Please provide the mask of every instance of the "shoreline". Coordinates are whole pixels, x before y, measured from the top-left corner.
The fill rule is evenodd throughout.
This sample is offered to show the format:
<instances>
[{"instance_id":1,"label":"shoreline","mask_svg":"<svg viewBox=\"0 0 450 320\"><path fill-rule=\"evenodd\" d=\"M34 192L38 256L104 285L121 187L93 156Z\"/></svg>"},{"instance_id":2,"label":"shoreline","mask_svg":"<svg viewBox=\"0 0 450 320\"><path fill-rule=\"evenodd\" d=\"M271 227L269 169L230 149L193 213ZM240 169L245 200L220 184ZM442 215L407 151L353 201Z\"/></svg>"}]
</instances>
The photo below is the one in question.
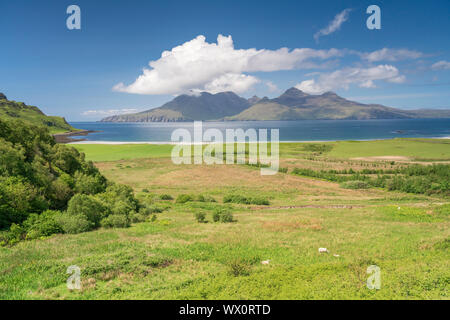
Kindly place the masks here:
<instances>
[{"instance_id":1,"label":"shoreline","mask_svg":"<svg viewBox=\"0 0 450 320\"><path fill-rule=\"evenodd\" d=\"M175 145L180 144L180 142L164 141L91 141L84 139L74 140L66 144L71 144L102 145L125 145L130 144L163 145ZM334 142L345 141L377 141L398 139L400 138L380 138L378 139L362 139L340 140L314 140L292 141L279 141L279 143L319 143ZM404 138L400 139L427 139L450 140L450 135L445 137L426 137ZM212 142L202 142L199 144L209 144ZM199 143L184 143L186 144L195 145ZM259 141L258 143L263 141ZM267 142L270 143L270 141Z\"/></svg>"},{"instance_id":2,"label":"shoreline","mask_svg":"<svg viewBox=\"0 0 450 320\"><path fill-rule=\"evenodd\" d=\"M91 133L99 132L100 131L90 130L79 130L77 131L67 132L63 133L53 134L53 138L54 137L56 142L58 143L67 144L86 141L88 140L85 138L75 139L77 138L72 138L70 137L79 136L86 136Z\"/></svg>"}]
</instances>

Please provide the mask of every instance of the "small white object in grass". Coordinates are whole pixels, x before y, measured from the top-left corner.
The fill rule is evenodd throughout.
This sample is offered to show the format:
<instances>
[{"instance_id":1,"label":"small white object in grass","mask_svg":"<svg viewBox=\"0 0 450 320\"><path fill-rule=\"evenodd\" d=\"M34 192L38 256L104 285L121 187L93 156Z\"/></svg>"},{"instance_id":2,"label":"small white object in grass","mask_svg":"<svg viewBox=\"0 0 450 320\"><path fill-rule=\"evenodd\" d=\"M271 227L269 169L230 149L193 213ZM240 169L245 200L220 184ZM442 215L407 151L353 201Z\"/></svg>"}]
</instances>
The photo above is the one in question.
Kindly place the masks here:
<instances>
[{"instance_id":1,"label":"small white object in grass","mask_svg":"<svg viewBox=\"0 0 450 320\"><path fill-rule=\"evenodd\" d=\"M334 257L338 257L341 256L337 254L333 254Z\"/></svg>"},{"instance_id":2,"label":"small white object in grass","mask_svg":"<svg viewBox=\"0 0 450 320\"><path fill-rule=\"evenodd\" d=\"M319 253L328 253L328 252L327 248L319 248Z\"/></svg>"},{"instance_id":3,"label":"small white object in grass","mask_svg":"<svg viewBox=\"0 0 450 320\"><path fill-rule=\"evenodd\" d=\"M267 260L260 262L264 265L269 265L270 261L271 260Z\"/></svg>"},{"instance_id":4,"label":"small white object in grass","mask_svg":"<svg viewBox=\"0 0 450 320\"><path fill-rule=\"evenodd\" d=\"M402 209L400 208L402 207L398 207L398 210Z\"/></svg>"}]
</instances>

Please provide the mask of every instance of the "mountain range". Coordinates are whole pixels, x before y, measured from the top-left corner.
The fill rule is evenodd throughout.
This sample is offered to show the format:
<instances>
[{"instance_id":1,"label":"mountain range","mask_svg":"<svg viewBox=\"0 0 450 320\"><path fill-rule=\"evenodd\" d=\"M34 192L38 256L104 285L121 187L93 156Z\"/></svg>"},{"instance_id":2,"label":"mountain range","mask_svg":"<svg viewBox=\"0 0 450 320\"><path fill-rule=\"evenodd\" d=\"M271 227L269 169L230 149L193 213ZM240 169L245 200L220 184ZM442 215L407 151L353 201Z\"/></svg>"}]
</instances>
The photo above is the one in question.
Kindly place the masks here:
<instances>
[{"instance_id":1,"label":"mountain range","mask_svg":"<svg viewBox=\"0 0 450 320\"><path fill-rule=\"evenodd\" d=\"M112 116L102 119L101 122L170 122L174 121L215 120L235 121L240 120L318 120L331 119L335 120L396 119L421 118L450 118L450 109L431 109L409 110L398 109L377 104L364 104L348 100L331 91L318 95L308 94L296 88L290 88L277 98L271 99L266 97L262 98L255 96L249 99L242 98L232 92L225 92L214 94L204 92L193 95L180 95L160 107L137 113Z\"/></svg>"}]
</instances>

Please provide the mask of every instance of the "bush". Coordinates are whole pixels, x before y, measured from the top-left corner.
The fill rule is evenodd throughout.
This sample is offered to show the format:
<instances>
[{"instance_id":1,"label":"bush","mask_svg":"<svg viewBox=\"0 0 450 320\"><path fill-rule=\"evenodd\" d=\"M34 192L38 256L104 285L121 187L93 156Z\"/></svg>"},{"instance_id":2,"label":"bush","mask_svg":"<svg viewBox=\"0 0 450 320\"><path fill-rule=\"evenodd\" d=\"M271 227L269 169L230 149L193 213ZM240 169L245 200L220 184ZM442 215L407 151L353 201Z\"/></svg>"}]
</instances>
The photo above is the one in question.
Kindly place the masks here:
<instances>
[{"instance_id":1,"label":"bush","mask_svg":"<svg viewBox=\"0 0 450 320\"><path fill-rule=\"evenodd\" d=\"M117 215L124 215L126 216L130 214L134 211L134 207L131 203L123 201L124 200L120 200L116 202L111 206L110 205L111 211L111 213Z\"/></svg>"},{"instance_id":2,"label":"bush","mask_svg":"<svg viewBox=\"0 0 450 320\"><path fill-rule=\"evenodd\" d=\"M206 214L203 212L196 212L195 215L196 220L200 223L205 223L206 221Z\"/></svg>"},{"instance_id":3,"label":"bush","mask_svg":"<svg viewBox=\"0 0 450 320\"><path fill-rule=\"evenodd\" d=\"M319 144L309 143L303 145L303 150L305 151L322 153L324 152L328 152L332 150L333 146L329 144Z\"/></svg>"},{"instance_id":4,"label":"bush","mask_svg":"<svg viewBox=\"0 0 450 320\"><path fill-rule=\"evenodd\" d=\"M4 233L0 239L1 244L8 244L12 245L20 241L25 239L26 234L26 230L24 228L17 224L13 223L10 227L8 231Z\"/></svg>"},{"instance_id":5,"label":"bush","mask_svg":"<svg viewBox=\"0 0 450 320\"><path fill-rule=\"evenodd\" d=\"M268 205L270 204L268 199L264 198L252 197L254 198L248 198L241 195L228 195L224 197L223 202L226 203L246 204L264 205Z\"/></svg>"},{"instance_id":6,"label":"bush","mask_svg":"<svg viewBox=\"0 0 450 320\"><path fill-rule=\"evenodd\" d=\"M101 202L92 196L77 194L70 200L68 205L67 214L72 216L81 215L85 216L88 221L92 223L94 227L98 227L100 224L100 220L107 215L106 209Z\"/></svg>"},{"instance_id":7,"label":"bush","mask_svg":"<svg viewBox=\"0 0 450 320\"><path fill-rule=\"evenodd\" d=\"M171 195L167 194L162 194L161 196L160 194L160 199L163 200L173 200L173 197Z\"/></svg>"},{"instance_id":8,"label":"bush","mask_svg":"<svg viewBox=\"0 0 450 320\"><path fill-rule=\"evenodd\" d=\"M125 215L113 214L112 214L107 217L101 220L101 226L107 228L125 228L130 226L130 223L128 219Z\"/></svg>"},{"instance_id":9,"label":"bush","mask_svg":"<svg viewBox=\"0 0 450 320\"><path fill-rule=\"evenodd\" d=\"M71 234L75 234L90 231L94 229L95 227L94 223L90 221L83 215L75 215L63 214L57 217L57 221L60 226L65 233Z\"/></svg>"},{"instance_id":10,"label":"bush","mask_svg":"<svg viewBox=\"0 0 450 320\"><path fill-rule=\"evenodd\" d=\"M213 212L212 215L212 220L215 222L219 222L220 220L220 211L217 210Z\"/></svg>"},{"instance_id":11,"label":"bush","mask_svg":"<svg viewBox=\"0 0 450 320\"><path fill-rule=\"evenodd\" d=\"M213 197L205 195L198 195L196 199L196 201L203 202L216 202L216 201Z\"/></svg>"},{"instance_id":12,"label":"bush","mask_svg":"<svg viewBox=\"0 0 450 320\"><path fill-rule=\"evenodd\" d=\"M368 182L355 180L356 181L347 181L340 184L341 187L347 189L365 189L369 188Z\"/></svg>"},{"instance_id":13,"label":"bush","mask_svg":"<svg viewBox=\"0 0 450 320\"><path fill-rule=\"evenodd\" d=\"M225 211L220 214L220 221L224 223L228 223L233 222L233 217L232 213L228 211Z\"/></svg>"},{"instance_id":14,"label":"bush","mask_svg":"<svg viewBox=\"0 0 450 320\"><path fill-rule=\"evenodd\" d=\"M39 215L35 214L32 214L24 221L23 226L27 231L26 239L34 239L42 237L49 236L53 234L61 233L64 231L58 221L58 217L62 214L58 211L54 211L48 210Z\"/></svg>"},{"instance_id":15,"label":"bush","mask_svg":"<svg viewBox=\"0 0 450 320\"><path fill-rule=\"evenodd\" d=\"M262 198L251 198L250 201L251 204L260 205L268 205L270 204L268 199Z\"/></svg>"},{"instance_id":16,"label":"bush","mask_svg":"<svg viewBox=\"0 0 450 320\"><path fill-rule=\"evenodd\" d=\"M217 209L212 213L212 218L214 222L219 222L226 223L233 222L233 216L231 212L225 209L221 208Z\"/></svg>"},{"instance_id":17,"label":"bush","mask_svg":"<svg viewBox=\"0 0 450 320\"><path fill-rule=\"evenodd\" d=\"M88 175L81 172L77 171L74 176L75 182L75 192L80 193L91 195L101 193L105 191L106 187L106 180L103 176L99 174L93 175Z\"/></svg>"},{"instance_id":18,"label":"bush","mask_svg":"<svg viewBox=\"0 0 450 320\"><path fill-rule=\"evenodd\" d=\"M243 261L240 259L235 259L230 261L228 265L230 274L236 277L241 276L247 276L250 274L251 268L250 264L247 262Z\"/></svg>"},{"instance_id":19,"label":"bush","mask_svg":"<svg viewBox=\"0 0 450 320\"><path fill-rule=\"evenodd\" d=\"M177 197L176 202L176 203L180 203L183 204L187 202L192 201L194 200L192 196L187 194L181 194Z\"/></svg>"},{"instance_id":20,"label":"bush","mask_svg":"<svg viewBox=\"0 0 450 320\"><path fill-rule=\"evenodd\" d=\"M132 223L145 222L147 220L147 216L145 214L139 213L134 213L130 215L130 220Z\"/></svg>"}]
</instances>

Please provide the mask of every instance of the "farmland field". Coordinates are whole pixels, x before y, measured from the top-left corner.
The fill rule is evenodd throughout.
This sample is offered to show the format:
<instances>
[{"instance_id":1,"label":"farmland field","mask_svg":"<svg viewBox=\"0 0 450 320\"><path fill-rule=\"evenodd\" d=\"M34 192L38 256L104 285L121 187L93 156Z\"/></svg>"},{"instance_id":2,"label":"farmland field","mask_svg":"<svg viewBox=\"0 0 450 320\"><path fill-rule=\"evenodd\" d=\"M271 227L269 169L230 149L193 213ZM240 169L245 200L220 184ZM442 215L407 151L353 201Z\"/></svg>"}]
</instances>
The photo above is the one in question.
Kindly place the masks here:
<instances>
[{"instance_id":1,"label":"farmland field","mask_svg":"<svg viewBox=\"0 0 450 320\"><path fill-rule=\"evenodd\" d=\"M56 235L43 239L22 242L13 246L0 248L0 298L7 299L320 299L448 299L450 280L450 201L445 182L438 181L433 192L404 192L383 187L346 188L341 183L325 178L293 174L294 169L309 169L315 172L334 170L372 171L394 172L415 165L427 167L439 162L446 171L450 160L450 141L429 139L396 139L384 141L308 143L280 143L280 165L284 171L272 176L261 176L258 168L246 165L174 165L170 158L171 145L73 145L91 160L109 180L131 186L137 195L150 200L156 209L152 218L123 229L105 229L74 235ZM71 291L66 288L67 268L70 264L81 268L82 289ZM381 289L369 290L366 285L367 267L377 265L381 271ZM214 212L231 212L234 221L227 223L213 221ZM203 213L206 221L199 223L196 216ZM328 253L319 253L318 248L327 248Z\"/></svg>"}]
</instances>

